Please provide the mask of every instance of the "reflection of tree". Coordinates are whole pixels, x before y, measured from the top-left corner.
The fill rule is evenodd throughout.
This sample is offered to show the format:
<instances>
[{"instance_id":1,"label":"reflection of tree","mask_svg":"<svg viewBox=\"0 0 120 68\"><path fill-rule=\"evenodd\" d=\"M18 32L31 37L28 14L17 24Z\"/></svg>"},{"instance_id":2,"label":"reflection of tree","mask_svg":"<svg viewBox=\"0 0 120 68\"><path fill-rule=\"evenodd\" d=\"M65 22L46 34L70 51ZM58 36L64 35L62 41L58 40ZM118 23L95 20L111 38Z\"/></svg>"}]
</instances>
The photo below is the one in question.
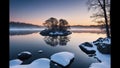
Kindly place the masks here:
<instances>
[{"instance_id":1,"label":"reflection of tree","mask_svg":"<svg viewBox=\"0 0 120 68\"><path fill-rule=\"evenodd\" d=\"M71 39L67 36L46 36L45 35L44 40L48 45L53 46L62 45L60 46L67 45L67 42L71 41L68 39Z\"/></svg>"},{"instance_id":2,"label":"reflection of tree","mask_svg":"<svg viewBox=\"0 0 120 68\"><path fill-rule=\"evenodd\" d=\"M44 40L47 44L51 46L55 46L58 45L58 41L56 40L58 40L57 37L57 36L52 37L50 36L46 36L45 35Z\"/></svg>"},{"instance_id":3,"label":"reflection of tree","mask_svg":"<svg viewBox=\"0 0 120 68\"><path fill-rule=\"evenodd\" d=\"M60 36L59 39L59 45L66 45L68 41L69 43L69 40L70 42L69 37L65 36Z\"/></svg>"}]
</instances>

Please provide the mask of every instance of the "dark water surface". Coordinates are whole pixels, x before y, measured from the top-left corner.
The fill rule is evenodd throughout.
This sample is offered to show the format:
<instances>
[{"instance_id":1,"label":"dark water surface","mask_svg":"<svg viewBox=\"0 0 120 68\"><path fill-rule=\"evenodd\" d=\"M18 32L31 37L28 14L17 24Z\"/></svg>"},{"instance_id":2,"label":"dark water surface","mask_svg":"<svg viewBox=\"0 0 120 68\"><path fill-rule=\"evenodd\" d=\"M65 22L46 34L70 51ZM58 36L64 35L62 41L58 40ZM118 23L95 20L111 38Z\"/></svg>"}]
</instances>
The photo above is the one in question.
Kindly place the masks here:
<instances>
[{"instance_id":1,"label":"dark water surface","mask_svg":"<svg viewBox=\"0 0 120 68\"><path fill-rule=\"evenodd\" d=\"M32 57L27 60L24 60L26 61L22 64L28 64L32 62L34 60L40 58L51 58L49 57L55 53L65 51L71 52L75 54L75 58L69 67L66 68L89 68L90 64L96 62L97 62L97 60L91 57L90 57L83 52L79 47L80 44L84 42L91 42L99 38L100 37L105 37L105 34L103 33L93 32L95 33L91 32L82 32L76 31L76 32L74 31L71 35L65 36L52 37L46 36L41 36L38 31L10 31L10 43L9 43L10 48L9 55L10 53L10 58L9 58L10 60L15 59L16 59L18 54L23 51L28 51L32 53ZM50 66L52 67L50 68L62 68L60 67ZM43 51L42 53L37 52L40 50L44 50Z\"/></svg>"}]
</instances>

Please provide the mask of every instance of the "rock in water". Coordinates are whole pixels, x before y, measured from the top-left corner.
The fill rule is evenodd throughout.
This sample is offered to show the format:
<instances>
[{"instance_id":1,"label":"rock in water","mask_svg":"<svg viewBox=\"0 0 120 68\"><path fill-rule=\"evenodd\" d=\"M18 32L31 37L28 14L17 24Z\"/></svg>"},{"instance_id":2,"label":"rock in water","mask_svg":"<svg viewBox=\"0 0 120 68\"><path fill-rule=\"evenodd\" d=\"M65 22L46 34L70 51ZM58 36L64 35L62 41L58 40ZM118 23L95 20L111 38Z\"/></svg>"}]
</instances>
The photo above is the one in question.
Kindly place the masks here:
<instances>
[{"instance_id":1,"label":"rock in water","mask_svg":"<svg viewBox=\"0 0 120 68\"><path fill-rule=\"evenodd\" d=\"M101 53L106 54L110 54L111 52L111 45L109 44L100 44L102 45L98 45L97 48Z\"/></svg>"},{"instance_id":2,"label":"rock in water","mask_svg":"<svg viewBox=\"0 0 120 68\"><path fill-rule=\"evenodd\" d=\"M93 45L92 44L88 42L85 42L81 45L84 45L88 47L93 47Z\"/></svg>"},{"instance_id":3,"label":"rock in water","mask_svg":"<svg viewBox=\"0 0 120 68\"><path fill-rule=\"evenodd\" d=\"M51 60L56 63L61 65L65 67L70 64L70 61L74 58L74 54L69 52L58 52L60 53L56 53L51 56Z\"/></svg>"},{"instance_id":4,"label":"rock in water","mask_svg":"<svg viewBox=\"0 0 120 68\"><path fill-rule=\"evenodd\" d=\"M23 61L28 59L33 55L31 53L27 51L24 51L18 54L18 59L22 60Z\"/></svg>"},{"instance_id":5,"label":"rock in water","mask_svg":"<svg viewBox=\"0 0 120 68\"><path fill-rule=\"evenodd\" d=\"M39 50L38 53L42 53L43 51L44 50Z\"/></svg>"},{"instance_id":6,"label":"rock in water","mask_svg":"<svg viewBox=\"0 0 120 68\"><path fill-rule=\"evenodd\" d=\"M82 44L82 45L79 46L81 50L87 54L95 54L96 52L96 51L91 49L93 48L88 46Z\"/></svg>"}]
</instances>

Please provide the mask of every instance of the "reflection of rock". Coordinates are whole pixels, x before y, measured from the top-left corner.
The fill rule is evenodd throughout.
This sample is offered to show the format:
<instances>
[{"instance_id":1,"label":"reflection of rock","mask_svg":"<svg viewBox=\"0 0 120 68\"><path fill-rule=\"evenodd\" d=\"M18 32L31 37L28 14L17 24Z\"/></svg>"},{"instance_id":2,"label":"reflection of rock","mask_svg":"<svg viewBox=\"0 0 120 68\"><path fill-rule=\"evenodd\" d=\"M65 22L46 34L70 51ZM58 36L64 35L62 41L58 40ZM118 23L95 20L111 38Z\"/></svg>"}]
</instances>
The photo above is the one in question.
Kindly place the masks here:
<instances>
[{"instance_id":1,"label":"reflection of rock","mask_svg":"<svg viewBox=\"0 0 120 68\"><path fill-rule=\"evenodd\" d=\"M59 45L64 46L62 45L67 45L67 41L68 43L70 41L68 36L45 36L45 38L44 39L47 44L51 46L55 46Z\"/></svg>"},{"instance_id":2,"label":"reflection of rock","mask_svg":"<svg viewBox=\"0 0 120 68\"><path fill-rule=\"evenodd\" d=\"M44 30L40 32L41 35L46 36L66 36L72 33L73 32L67 31L58 31L48 30Z\"/></svg>"},{"instance_id":3,"label":"reflection of rock","mask_svg":"<svg viewBox=\"0 0 120 68\"><path fill-rule=\"evenodd\" d=\"M31 53L27 51L24 51L18 54L18 59L22 60L23 61L28 59L33 55Z\"/></svg>"}]
</instances>

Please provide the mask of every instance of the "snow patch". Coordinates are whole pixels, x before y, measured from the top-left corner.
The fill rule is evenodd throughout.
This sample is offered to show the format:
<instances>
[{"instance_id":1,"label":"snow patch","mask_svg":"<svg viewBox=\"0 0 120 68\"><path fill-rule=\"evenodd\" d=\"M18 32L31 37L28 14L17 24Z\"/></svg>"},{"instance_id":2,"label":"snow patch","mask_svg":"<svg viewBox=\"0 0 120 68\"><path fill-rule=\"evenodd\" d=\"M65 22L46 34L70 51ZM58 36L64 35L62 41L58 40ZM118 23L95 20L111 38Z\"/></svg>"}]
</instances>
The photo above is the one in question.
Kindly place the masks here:
<instances>
[{"instance_id":1,"label":"snow patch","mask_svg":"<svg viewBox=\"0 0 120 68\"><path fill-rule=\"evenodd\" d=\"M8 63L10 63L10 66L14 66L19 65L24 61L22 61L18 59L13 59L15 60L12 60Z\"/></svg>"},{"instance_id":2,"label":"snow patch","mask_svg":"<svg viewBox=\"0 0 120 68\"><path fill-rule=\"evenodd\" d=\"M14 60L14 62L12 59L11 63L10 68L50 68L50 60L46 58L42 58L35 60L30 64L24 65L20 65L20 61L18 64L18 60ZM15 64L12 64L13 63Z\"/></svg>"},{"instance_id":3,"label":"snow patch","mask_svg":"<svg viewBox=\"0 0 120 68\"><path fill-rule=\"evenodd\" d=\"M63 66L66 66L70 64L70 61L74 58L74 54L69 52L60 52L55 54L54 53L51 57L51 60Z\"/></svg>"},{"instance_id":4,"label":"snow patch","mask_svg":"<svg viewBox=\"0 0 120 68\"><path fill-rule=\"evenodd\" d=\"M16 66L12 66L9 68L28 68L28 65L17 65Z\"/></svg>"},{"instance_id":5,"label":"snow patch","mask_svg":"<svg viewBox=\"0 0 120 68\"><path fill-rule=\"evenodd\" d=\"M18 56L19 56L24 53L30 55L31 55L31 53L27 51L24 51L18 54Z\"/></svg>"},{"instance_id":6,"label":"snow patch","mask_svg":"<svg viewBox=\"0 0 120 68\"><path fill-rule=\"evenodd\" d=\"M53 35L63 35L63 32L51 32L48 34Z\"/></svg>"},{"instance_id":7,"label":"snow patch","mask_svg":"<svg viewBox=\"0 0 120 68\"><path fill-rule=\"evenodd\" d=\"M110 65L105 62L100 62L102 63L92 63L90 67L88 68L110 68Z\"/></svg>"},{"instance_id":8,"label":"snow patch","mask_svg":"<svg viewBox=\"0 0 120 68\"><path fill-rule=\"evenodd\" d=\"M42 50L37 51L40 53L41 53L44 51Z\"/></svg>"},{"instance_id":9,"label":"snow patch","mask_svg":"<svg viewBox=\"0 0 120 68\"><path fill-rule=\"evenodd\" d=\"M30 68L50 68L50 60L46 58L41 58L36 60L35 60L27 67Z\"/></svg>"}]
</instances>

